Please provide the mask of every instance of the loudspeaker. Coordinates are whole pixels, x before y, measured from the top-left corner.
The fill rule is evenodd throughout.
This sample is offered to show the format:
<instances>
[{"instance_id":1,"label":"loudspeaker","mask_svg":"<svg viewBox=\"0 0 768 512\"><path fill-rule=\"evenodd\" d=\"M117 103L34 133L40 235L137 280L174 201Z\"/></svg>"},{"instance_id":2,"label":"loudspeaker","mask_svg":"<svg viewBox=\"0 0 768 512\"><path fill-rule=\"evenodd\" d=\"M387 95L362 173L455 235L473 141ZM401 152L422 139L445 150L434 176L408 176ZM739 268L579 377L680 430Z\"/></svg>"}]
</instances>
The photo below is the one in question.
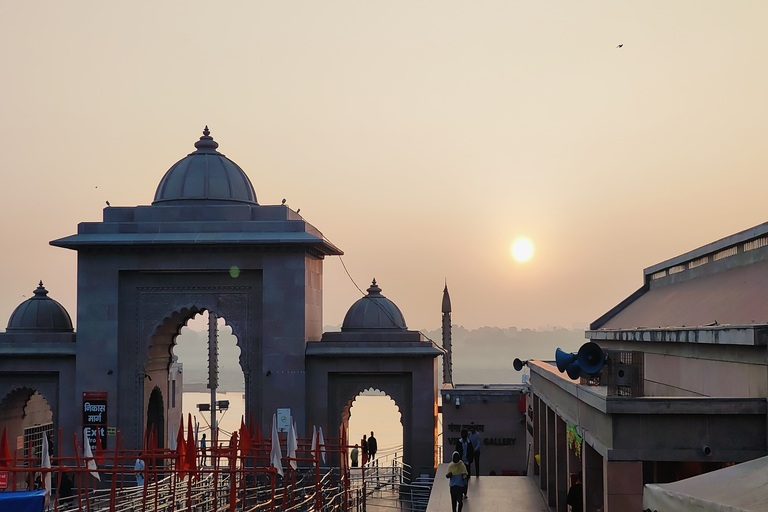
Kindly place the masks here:
<instances>
[{"instance_id":1,"label":"loudspeaker","mask_svg":"<svg viewBox=\"0 0 768 512\"><path fill-rule=\"evenodd\" d=\"M581 371L581 369L577 360L577 354L566 352L558 347L556 350L556 363L557 367L560 372L566 372L569 377L574 380L579 378Z\"/></svg>"},{"instance_id":2,"label":"loudspeaker","mask_svg":"<svg viewBox=\"0 0 768 512\"><path fill-rule=\"evenodd\" d=\"M600 346L593 342L588 342L581 346L576 356L580 369L585 373L591 375L595 375L599 373L607 362L607 356Z\"/></svg>"},{"instance_id":3,"label":"loudspeaker","mask_svg":"<svg viewBox=\"0 0 768 512\"><path fill-rule=\"evenodd\" d=\"M557 367L560 372L565 372L567 367L571 364L575 362L577 357L576 354L566 352L558 347L555 354L556 358L556 363Z\"/></svg>"},{"instance_id":4,"label":"loudspeaker","mask_svg":"<svg viewBox=\"0 0 768 512\"><path fill-rule=\"evenodd\" d=\"M513 362L513 366L516 371L521 371L524 365L527 365L528 361L523 361L518 358L515 358Z\"/></svg>"}]
</instances>

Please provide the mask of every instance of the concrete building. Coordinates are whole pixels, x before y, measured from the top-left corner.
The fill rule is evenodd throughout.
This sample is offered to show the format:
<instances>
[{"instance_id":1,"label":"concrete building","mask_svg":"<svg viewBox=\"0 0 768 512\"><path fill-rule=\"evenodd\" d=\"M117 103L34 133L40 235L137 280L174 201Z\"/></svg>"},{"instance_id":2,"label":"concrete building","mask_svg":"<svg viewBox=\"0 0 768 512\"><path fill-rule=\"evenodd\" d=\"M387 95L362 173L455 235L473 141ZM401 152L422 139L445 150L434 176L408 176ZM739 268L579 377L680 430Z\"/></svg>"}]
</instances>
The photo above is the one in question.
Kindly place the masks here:
<instances>
[{"instance_id":1,"label":"concrete building","mask_svg":"<svg viewBox=\"0 0 768 512\"><path fill-rule=\"evenodd\" d=\"M534 470L548 502L556 511L567 511L566 495L574 474L583 472L585 511L642 511L643 484L671 482L767 455L766 400L768 393L768 303L765 299L768 282L768 222L730 236L645 269L643 286L594 322L585 338L600 345L608 360L598 374L571 379L551 362L528 361L532 394L530 422L535 458Z\"/></svg>"}]
</instances>

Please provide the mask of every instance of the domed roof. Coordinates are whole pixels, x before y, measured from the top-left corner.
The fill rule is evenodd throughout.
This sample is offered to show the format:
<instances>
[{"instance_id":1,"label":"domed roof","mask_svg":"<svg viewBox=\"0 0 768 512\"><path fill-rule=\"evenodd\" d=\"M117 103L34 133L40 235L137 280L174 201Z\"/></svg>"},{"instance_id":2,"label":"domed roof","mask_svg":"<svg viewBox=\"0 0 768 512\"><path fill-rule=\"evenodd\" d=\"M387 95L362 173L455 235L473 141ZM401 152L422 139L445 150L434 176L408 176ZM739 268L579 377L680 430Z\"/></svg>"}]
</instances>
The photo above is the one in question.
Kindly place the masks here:
<instances>
[{"instance_id":1,"label":"domed roof","mask_svg":"<svg viewBox=\"0 0 768 512\"><path fill-rule=\"evenodd\" d=\"M218 143L214 141L206 125L201 138L195 143L196 151L181 159L168 170L157 187L153 205L199 204L201 202L208 204L226 204L234 202L257 204L255 191L248 177L238 165L217 151Z\"/></svg>"},{"instance_id":2,"label":"domed roof","mask_svg":"<svg viewBox=\"0 0 768 512\"><path fill-rule=\"evenodd\" d=\"M68 332L74 332L70 316L64 307L57 301L47 296L48 292L40 281L38 288L34 292L34 296L21 303L13 312L8 322L7 331Z\"/></svg>"},{"instance_id":3,"label":"domed roof","mask_svg":"<svg viewBox=\"0 0 768 512\"><path fill-rule=\"evenodd\" d=\"M372 284L367 290L368 294L355 302L350 308L345 316L342 326L342 332L362 330L371 330L392 329L403 330L407 329L403 315L395 303L381 294L381 289L373 278Z\"/></svg>"}]
</instances>

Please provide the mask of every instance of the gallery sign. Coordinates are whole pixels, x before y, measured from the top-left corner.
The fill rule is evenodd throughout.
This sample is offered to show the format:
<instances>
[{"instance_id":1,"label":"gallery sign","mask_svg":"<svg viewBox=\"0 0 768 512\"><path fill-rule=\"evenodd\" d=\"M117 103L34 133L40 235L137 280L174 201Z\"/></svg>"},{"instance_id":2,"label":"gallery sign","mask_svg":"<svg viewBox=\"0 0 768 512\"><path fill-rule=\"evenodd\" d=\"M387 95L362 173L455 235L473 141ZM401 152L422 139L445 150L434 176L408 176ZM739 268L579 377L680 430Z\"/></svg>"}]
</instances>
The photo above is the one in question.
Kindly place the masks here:
<instances>
[{"instance_id":1,"label":"gallery sign","mask_svg":"<svg viewBox=\"0 0 768 512\"><path fill-rule=\"evenodd\" d=\"M92 450L96 450L97 432L101 442L101 449L106 449L107 433L107 417L108 407L107 392L83 392L83 407L82 405L84 434L88 439Z\"/></svg>"}]
</instances>

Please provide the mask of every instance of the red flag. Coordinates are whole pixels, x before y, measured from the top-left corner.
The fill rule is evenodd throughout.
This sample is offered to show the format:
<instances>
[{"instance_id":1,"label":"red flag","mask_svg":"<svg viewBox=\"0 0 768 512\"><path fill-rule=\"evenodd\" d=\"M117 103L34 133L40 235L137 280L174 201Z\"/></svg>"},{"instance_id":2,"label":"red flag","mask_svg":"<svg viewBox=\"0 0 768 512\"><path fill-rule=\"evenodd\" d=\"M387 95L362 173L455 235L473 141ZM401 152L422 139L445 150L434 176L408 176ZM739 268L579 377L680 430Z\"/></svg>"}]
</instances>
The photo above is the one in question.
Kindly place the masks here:
<instances>
[{"instance_id":1,"label":"red flag","mask_svg":"<svg viewBox=\"0 0 768 512\"><path fill-rule=\"evenodd\" d=\"M197 475L197 450L194 437L191 413L189 413L188 416L187 435L186 444L186 451L185 455L186 459L186 468L189 472L191 477Z\"/></svg>"},{"instance_id":2,"label":"red flag","mask_svg":"<svg viewBox=\"0 0 768 512\"><path fill-rule=\"evenodd\" d=\"M2 437L0 440L0 467L10 467L11 457L7 438L7 434L6 427L3 427Z\"/></svg>"},{"instance_id":3,"label":"red flag","mask_svg":"<svg viewBox=\"0 0 768 512\"><path fill-rule=\"evenodd\" d=\"M104 452L102 444L102 440L100 434L101 427L96 427L96 447L95 445L96 450L94 456L97 463L103 465L104 459Z\"/></svg>"},{"instance_id":4,"label":"red flag","mask_svg":"<svg viewBox=\"0 0 768 512\"><path fill-rule=\"evenodd\" d=\"M186 471L188 468L186 458L186 445L184 437L183 416L182 416L177 434L176 443L176 469L178 473L178 478L183 479L186 475Z\"/></svg>"},{"instance_id":5,"label":"red flag","mask_svg":"<svg viewBox=\"0 0 768 512\"><path fill-rule=\"evenodd\" d=\"M240 450L242 456L246 456L249 454L251 447L251 439L250 434L244 423L244 420L241 416L240 437Z\"/></svg>"}]
</instances>

